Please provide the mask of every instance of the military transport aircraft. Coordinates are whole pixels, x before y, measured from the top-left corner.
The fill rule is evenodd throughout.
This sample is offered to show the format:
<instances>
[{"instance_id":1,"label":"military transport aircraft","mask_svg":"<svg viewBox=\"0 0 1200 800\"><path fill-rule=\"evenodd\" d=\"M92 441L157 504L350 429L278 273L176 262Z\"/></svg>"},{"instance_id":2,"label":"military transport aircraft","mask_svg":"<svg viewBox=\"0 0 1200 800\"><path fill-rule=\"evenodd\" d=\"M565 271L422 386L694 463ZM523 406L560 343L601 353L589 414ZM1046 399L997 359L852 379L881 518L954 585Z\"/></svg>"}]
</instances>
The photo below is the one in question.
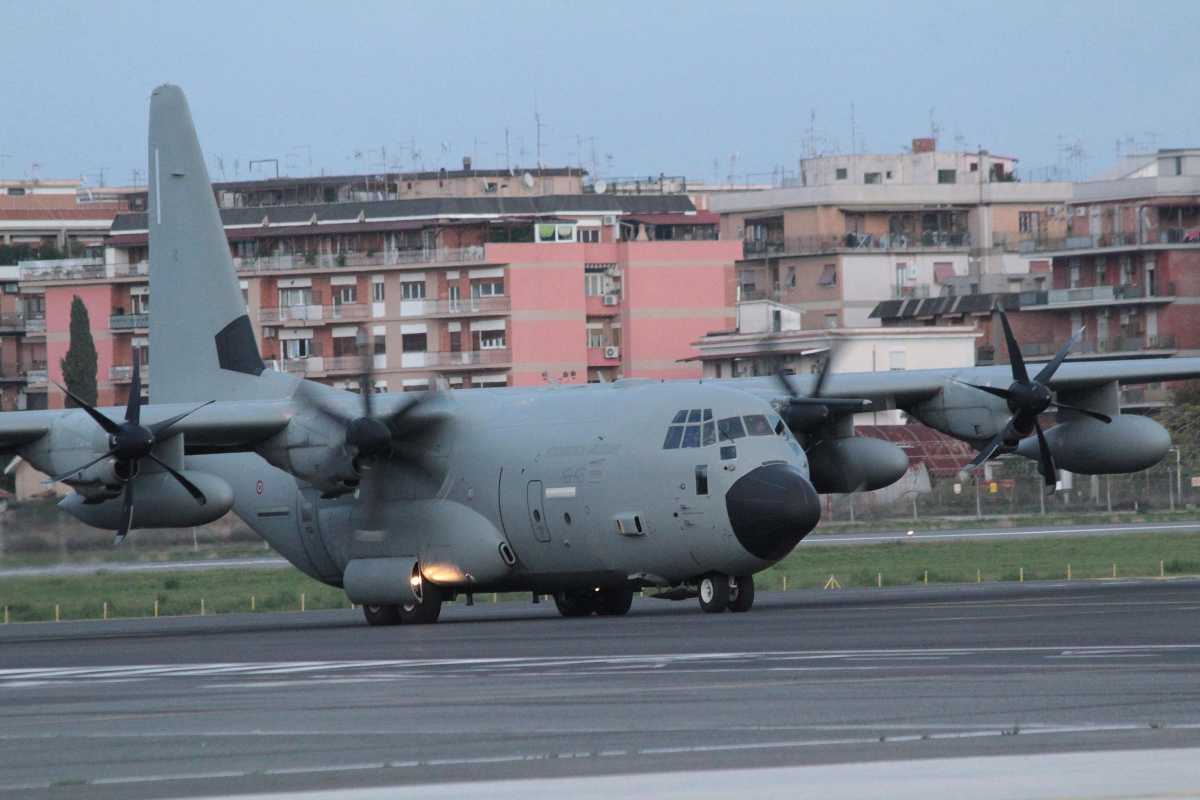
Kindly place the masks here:
<instances>
[{"instance_id":1,"label":"military transport aircraft","mask_svg":"<svg viewBox=\"0 0 1200 800\"><path fill-rule=\"evenodd\" d=\"M0 450L14 452L75 489L60 505L80 520L123 537L134 527L184 527L208 523L232 510L295 566L320 581L343 588L372 624L433 623L445 599L486 590L552 594L563 616L624 614L637 587L660 587L662 597L697 597L704 611L748 611L754 600L753 575L787 555L820 519L818 494L880 488L899 479L909 464L904 451L884 441L853 436L855 412L894 408L980 449L977 465L1001 452L1036 458L1051 486L1058 466L1079 473L1129 472L1155 464L1171 445L1166 431L1150 418L1119 414L1118 384L1200 377L1200 358L1064 363L1070 342L1031 379L1005 320L1011 366L893 372L696 381L619 380L611 384L371 395L366 374L361 396L265 368L256 344L185 97L179 88L165 84L154 91L150 101L149 176L150 279L156 308L151 316L151 405L142 406L137 362L126 409L78 409L0 413ZM1043 432L1039 418L1054 409L1058 424Z\"/></svg>"}]
</instances>

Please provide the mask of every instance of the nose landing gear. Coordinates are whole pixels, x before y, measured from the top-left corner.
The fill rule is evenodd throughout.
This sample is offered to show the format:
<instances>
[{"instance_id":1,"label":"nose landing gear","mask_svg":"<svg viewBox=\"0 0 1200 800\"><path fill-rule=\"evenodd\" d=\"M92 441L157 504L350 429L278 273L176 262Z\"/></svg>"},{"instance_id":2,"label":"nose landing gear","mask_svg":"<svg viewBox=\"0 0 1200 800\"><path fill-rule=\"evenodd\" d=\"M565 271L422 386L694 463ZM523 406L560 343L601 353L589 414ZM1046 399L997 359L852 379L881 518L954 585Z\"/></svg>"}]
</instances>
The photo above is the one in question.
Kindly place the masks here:
<instances>
[{"instance_id":1,"label":"nose landing gear","mask_svg":"<svg viewBox=\"0 0 1200 800\"><path fill-rule=\"evenodd\" d=\"M720 613L726 610L734 612L745 612L750 610L753 605L755 594L753 576L730 576L720 573L711 573L700 578L698 585L698 596L701 609L706 613Z\"/></svg>"},{"instance_id":2,"label":"nose landing gear","mask_svg":"<svg viewBox=\"0 0 1200 800\"><path fill-rule=\"evenodd\" d=\"M630 609L633 598L633 589L628 586L622 586L578 591L555 593L554 600L558 611L564 617L585 617L594 613L600 616L618 616L626 614Z\"/></svg>"}]
</instances>

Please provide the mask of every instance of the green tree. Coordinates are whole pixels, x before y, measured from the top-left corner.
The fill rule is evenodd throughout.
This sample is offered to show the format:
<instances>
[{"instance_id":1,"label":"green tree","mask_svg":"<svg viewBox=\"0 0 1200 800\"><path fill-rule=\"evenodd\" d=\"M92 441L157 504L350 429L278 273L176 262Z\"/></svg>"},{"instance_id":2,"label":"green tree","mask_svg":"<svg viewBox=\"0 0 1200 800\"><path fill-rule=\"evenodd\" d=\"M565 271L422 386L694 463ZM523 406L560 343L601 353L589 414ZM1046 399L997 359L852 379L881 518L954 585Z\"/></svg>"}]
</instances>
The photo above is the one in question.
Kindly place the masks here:
<instances>
[{"instance_id":1,"label":"green tree","mask_svg":"<svg viewBox=\"0 0 1200 800\"><path fill-rule=\"evenodd\" d=\"M66 388L84 401L94 405L97 400L97 355L90 329L89 314L83 301L76 295L72 300L69 331L70 339L68 351L61 361L61 366Z\"/></svg>"}]
</instances>

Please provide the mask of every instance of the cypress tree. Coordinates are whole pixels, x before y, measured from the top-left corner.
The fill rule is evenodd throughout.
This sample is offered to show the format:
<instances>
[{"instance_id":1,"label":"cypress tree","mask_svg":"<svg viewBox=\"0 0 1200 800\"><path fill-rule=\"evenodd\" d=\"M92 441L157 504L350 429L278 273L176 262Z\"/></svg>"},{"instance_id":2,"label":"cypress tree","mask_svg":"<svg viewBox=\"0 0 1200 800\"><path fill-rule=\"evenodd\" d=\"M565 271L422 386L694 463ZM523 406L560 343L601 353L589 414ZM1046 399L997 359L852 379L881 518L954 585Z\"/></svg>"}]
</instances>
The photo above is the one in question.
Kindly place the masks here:
<instances>
[{"instance_id":1,"label":"cypress tree","mask_svg":"<svg viewBox=\"0 0 1200 800\"><path fill-rule=\"evenodd\" d=\"M68 351L60 362L66 388L80 398L93 405L97 402L97 354L90 328L89 314L83 301L77 295L73 297L71 308ZM67 404L73 405L68 397Z\"/></svg>"}]
</instances>

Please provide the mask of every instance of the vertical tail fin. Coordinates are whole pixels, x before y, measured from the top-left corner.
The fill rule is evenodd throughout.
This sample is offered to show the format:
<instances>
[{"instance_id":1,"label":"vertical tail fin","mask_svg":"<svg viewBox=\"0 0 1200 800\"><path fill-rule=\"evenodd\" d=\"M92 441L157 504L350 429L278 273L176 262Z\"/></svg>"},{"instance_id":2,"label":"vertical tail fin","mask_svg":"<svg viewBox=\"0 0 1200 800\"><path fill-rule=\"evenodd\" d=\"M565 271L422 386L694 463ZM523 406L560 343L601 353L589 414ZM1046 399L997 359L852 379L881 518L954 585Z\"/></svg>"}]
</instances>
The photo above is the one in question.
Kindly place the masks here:
<instances>
[{"instance_id":1,"label":"vertical tail fin","mask_svg":"<svg viewBox=\"0 0 1200 800\"><path fill-rule=\"evenodd\" d=\"M153 91L150 106L149 135L149 224L150 276L153 308L150 321L150 395L154 403L262 398L267 387L257 378L265 369L247 313L229 248L186 99L180 87L164 84Z\"/></svg>"}]
</instances>

